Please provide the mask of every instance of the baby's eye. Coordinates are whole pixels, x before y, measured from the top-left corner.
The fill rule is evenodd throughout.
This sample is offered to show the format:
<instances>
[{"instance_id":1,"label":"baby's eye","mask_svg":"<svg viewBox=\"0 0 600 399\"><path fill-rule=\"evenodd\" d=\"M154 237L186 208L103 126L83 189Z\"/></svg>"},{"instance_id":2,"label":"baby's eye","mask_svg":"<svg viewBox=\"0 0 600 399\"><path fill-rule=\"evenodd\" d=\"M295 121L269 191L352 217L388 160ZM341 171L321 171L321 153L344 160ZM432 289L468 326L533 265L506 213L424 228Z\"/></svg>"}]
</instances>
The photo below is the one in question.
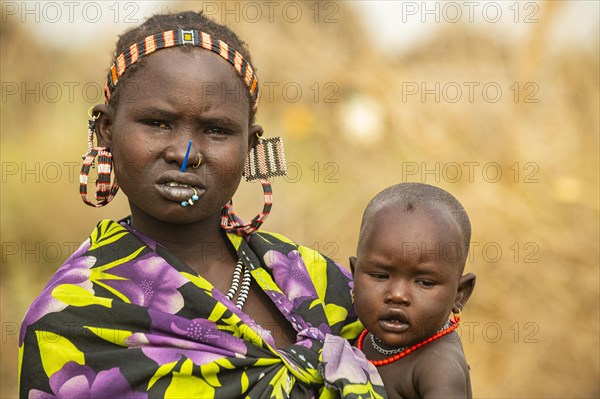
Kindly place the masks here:
<instances>
[{"instance_id":1,"label":"baby's eye","mask_svg":"<svg viewBox=\"0 0 600 399\"><path fill-rule=\"evenodd\" d=\"M433 287L437 285L437 282L430 280L417 280L417 284L418 284L424 287L429 288Z\"/></svg>"},{"instance_id":2,"label":"baby's eye","mask_svg":"<svg viewBox=\"0 0 600 399\"><path fill-rule=\"evenodd\" d=\"M386 280L390 277L387 274L383 273L370 273L369 275L373 278L377 280Z\"/></svg>"}]
</instances>

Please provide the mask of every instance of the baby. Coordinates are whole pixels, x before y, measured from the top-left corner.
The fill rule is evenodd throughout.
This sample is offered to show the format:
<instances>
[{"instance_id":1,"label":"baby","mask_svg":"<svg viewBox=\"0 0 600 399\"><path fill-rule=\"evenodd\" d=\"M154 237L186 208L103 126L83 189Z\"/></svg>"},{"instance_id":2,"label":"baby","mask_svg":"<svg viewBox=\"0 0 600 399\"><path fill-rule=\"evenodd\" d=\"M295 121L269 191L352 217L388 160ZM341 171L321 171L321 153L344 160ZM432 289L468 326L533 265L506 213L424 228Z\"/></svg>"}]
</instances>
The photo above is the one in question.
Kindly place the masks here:
<instances>
[{"instance_id":1,"label":"baby","mask_svg":"<svg viewBox=\"0 0 600 399\"><path fill-rule=\"evenodd\" d=\"M476 277L470 273L462 275L465 266L471 234L470 222L464 209L454 197L442 189L421 183L402 183L383 190L367 206L362 221L356 257L351 257L350 262L354 280L354 298L357 315L366 328L357 341L357 346L378 369L389 398L471 398L472 394L468 367L459 336L454 330L458 327L460 312L473 291ZM453 320L448 317L451 312L455 315Z\"/></svg>"}]
</instances>

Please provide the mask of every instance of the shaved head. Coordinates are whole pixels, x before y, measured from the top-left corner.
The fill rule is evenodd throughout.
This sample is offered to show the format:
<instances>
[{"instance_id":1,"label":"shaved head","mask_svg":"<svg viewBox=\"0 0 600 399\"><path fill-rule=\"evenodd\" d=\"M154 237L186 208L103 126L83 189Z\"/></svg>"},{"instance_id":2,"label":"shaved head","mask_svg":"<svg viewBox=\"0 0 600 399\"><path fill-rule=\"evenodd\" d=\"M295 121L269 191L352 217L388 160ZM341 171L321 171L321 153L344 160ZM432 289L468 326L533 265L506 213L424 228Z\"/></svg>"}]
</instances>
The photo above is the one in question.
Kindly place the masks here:
<instances>
[{"instance_id":1,"label":"shaved head","mask_svg":"<svg viewBox=\"0 0 600 399\"><path fill-rule=\"evenodd\" d=\"M412 213L416 211L422 211L448 218L454 221L462 235L462 263L466 262L471 236L471 225L467 213L457 199L444 190L437 187L421 183L401 183L385 189L376 195L369 203L366 208L362 219L360 237L366 233L366 229L377 226L371 226L375 220L374 216L384 209Z\"/></svg>"}]
</instances>

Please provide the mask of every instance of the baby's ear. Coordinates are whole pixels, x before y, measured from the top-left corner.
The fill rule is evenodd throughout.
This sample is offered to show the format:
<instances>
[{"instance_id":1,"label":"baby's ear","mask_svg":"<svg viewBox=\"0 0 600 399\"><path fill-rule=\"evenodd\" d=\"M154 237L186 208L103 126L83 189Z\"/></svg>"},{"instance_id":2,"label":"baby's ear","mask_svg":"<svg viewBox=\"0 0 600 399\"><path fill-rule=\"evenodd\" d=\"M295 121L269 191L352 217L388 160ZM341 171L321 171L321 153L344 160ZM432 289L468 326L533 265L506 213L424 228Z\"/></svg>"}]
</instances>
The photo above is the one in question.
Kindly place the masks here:
<instances>
[{"instance_id":1,"label":"baby's ear","mask_svg":"<svg viewBox=\"0 0 600 399\"><path fill-rule=\"evenodd\" d=\"M460 278L458 286L457 294L455 298L455 304L453 310L456 314L460 310L462 310L470 297L474 289L476 280L476 276L472 273L468 273Z\"/></svg>"},{"instance_id":2,"label":"baby's ear","mask_svg":"<svg viewBox=\"0 0 600 399\"><path fill-rule=\"evenodd\" d=\"M350 267L352 275L354 275L357 259L356 257L352 256L349 258Z\"/></svg>"},{"instance_id":3,"label":"baby's ear","mask_svg":"<svg viewBox=\"0 0 600 399\"><path fill-rule=\"evenodd\" d=\"M99 146L104 147L111 148L112 136L113 109L108 106L104 104L99 104L94 106L92 110L92 115L98 116L95 122L95 132L97 137L97 141Z\"/></svg>"}]
</instances>

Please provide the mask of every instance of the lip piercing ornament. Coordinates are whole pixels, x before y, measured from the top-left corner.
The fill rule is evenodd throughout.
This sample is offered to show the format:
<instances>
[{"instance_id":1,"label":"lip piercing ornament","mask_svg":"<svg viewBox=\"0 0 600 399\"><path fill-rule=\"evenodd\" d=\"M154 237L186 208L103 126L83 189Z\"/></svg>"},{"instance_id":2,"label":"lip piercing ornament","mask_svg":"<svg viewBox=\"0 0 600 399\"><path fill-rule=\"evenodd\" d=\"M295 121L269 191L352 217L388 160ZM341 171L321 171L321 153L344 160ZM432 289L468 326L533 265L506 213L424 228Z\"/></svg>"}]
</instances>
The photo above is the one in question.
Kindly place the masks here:
<instances>
[{"instance_id":1,"label":"lip piercing ornament","mask_svg":"<svg viewBox=\"0 0 600 399\"><path fill-rule=\"evenodd\" d=\"M198 201L199 197L195 188L193 188L191 189L195 192L194 193L191 197L191 198L186 201L182 201L181 204L182 207L184 207L188 206L188 203L191 206L195 204L194 200L195 201Z\"/></svg>"}]
</instances>

